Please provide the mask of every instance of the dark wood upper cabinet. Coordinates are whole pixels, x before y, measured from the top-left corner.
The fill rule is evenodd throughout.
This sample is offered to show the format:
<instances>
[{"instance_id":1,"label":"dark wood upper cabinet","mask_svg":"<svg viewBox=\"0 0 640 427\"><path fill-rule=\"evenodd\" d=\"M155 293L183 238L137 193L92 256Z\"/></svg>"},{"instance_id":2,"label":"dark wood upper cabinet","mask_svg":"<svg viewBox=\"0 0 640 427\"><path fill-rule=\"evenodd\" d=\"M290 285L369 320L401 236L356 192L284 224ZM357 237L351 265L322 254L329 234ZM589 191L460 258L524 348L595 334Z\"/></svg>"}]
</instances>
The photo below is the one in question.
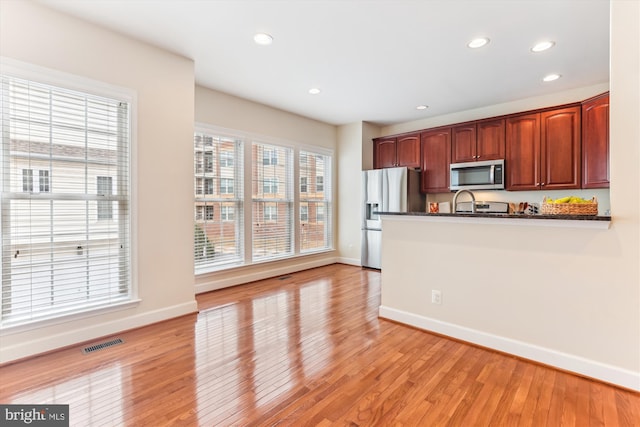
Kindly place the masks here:
<instances>
[{"instance_id":1,"label":"dark wood upper cabinet","mask_svg":"<svg viewBox=\"0 0 640 427\"><path fill-rule=\"evenodd\" d=\"M581 185L581 161L580 138L581 128L580 123L581 107L577 106L544 112L540 114L541 120L541 181L540 188L549 190L562 189L579 189Z\"/></svg>"},{"instance_id":2,"label":"dark wood upper cabinet","mask_svg":"<svg viewBox=\"0 0 640 427\"><path fill-rule=\"evenodd\" d=\"M422 157L421 166L422 170L421 177L421 191L424 193L445 193L450 191L450 173L449 169L451 157L451 128L441 128L421 133L421 147Z\"/></svg>"},{"instance_id":3,"label":"dark wood upper cabinet","mask_svg":"<svg viewBox=\"0 0 640 427\"><path fill-rule=\"evenodd\" d=\"M476 160L486 160L505 159L505 119L499 119L497 120L488 120L477 122L477 156Z\"/></svg>"},{"instance_id":4,"label":"dark wood upper cabinet","mask_svg":"<svg viewBox=\"0 0 640 427\"><path fill-rule=\"evenodd\" d=\"M396 151L397 166L405 166L411 168L420 168L420 134L410 135L402 136L397 138Z\"/></svg>"},{"instance_id":5,"label":"dark wood upper cabinet","mask_svg":"<svg viewBox=\"0 0 640 427\"><path fill-rule=\"evenodd\" d=\"M506 120L506 190L572 189L580 188L580 106L559 109L511 117Z\"/></svg>"},{"instance_id":6,"label":"dark wood upper cabinet","mask_svg":"<svg viewBox=\"0 0 640 427\"><path fill-rule=\"evenodd\" d=\"M451 145L452 149L451 160L452 163L470 162L477 160L476 129L476 124L474 123L452 127L451 132Z\"/></svg>"},{"instance_id":7,"label":"dark wood upper cabinet","mask_svg":"<svg viewBox=\"0 0 640 427\"><path fill-rule=\"evenodd\" d=\"M394 167L396 163L396 138L395 137L391 138L386 138L378 139L374 140L374 168L377 169L389 167Z\"/></svg>"},{"instance_id":8,"label":"dark wood upper cabinet","mask_svg":"<svg viewBox=\"0 0 640 427\"><path fill-rule=\"evenodd\" d=\"M609 94L607 93L586 101L582 105L582 188L607 188L610 186L609 153Z\"/></svg>"},{"instance_id":9,"label":"dark wood upper cabinet","mask_svg":"<svg viewBox=\"0 0 640 427\"><path fill-rule=\"evenodd\" d=\"M539 176L540 170L540 115L537 113L511 117L506 120L506 154L505 158L506 180L506 190L538 190L540 182Z\"/></svg>"},{"instance_id":10,"label":"dark wood upper cabinet","mask_svg":"<svg viewBox=\"0 0 640 427\"><path fill-rule=\"evenodd\" d=\"M420 168L420 133L405 135L394 137L390 137L386 138L374 139L374 168L378 169L382 168L403 166L411 168Z\"/></svg>"},{"instance_id":11,"label":"dark wood upper cabinet","mask_svg":"<svg viewBox=\"0 0 640 427\"><path fill-rule=\"evenodd\" d=\"M505 119L495 119L493 120L485 120L456 126L452 128L451 139L452 149L451 162L454 163L478 161L501 159L505 159Z\"/></svg>"},{"instance_id":12,"label":"dark wood upper cabinet","mask_svg":"<svg viewBox=\"0 0 640 427\"><path fill-rule=\"evenodd\" d=\"M574 103L431 129L413 133L374 139L374 168L404 166L422 169L421 190L426 193L449 192L449 164L489 160L505 159L506 190L549 190L609 187L609 93L604 93L580 103Z\"/></svg>"}]
</instances>

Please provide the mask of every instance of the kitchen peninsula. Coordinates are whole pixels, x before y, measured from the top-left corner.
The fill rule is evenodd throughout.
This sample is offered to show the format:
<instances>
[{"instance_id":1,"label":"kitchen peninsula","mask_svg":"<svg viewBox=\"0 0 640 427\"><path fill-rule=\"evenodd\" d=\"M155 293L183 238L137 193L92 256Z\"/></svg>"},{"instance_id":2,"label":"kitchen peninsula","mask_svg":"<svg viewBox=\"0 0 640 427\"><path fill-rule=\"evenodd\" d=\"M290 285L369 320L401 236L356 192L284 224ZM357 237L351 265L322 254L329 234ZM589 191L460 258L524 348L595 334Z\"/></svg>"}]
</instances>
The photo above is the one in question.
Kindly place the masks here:
<instances>
[{"instance_id":1,"label":"kitchen peninsula","mask_svg":"<svg viewBox=\"0 0 640 427\"><path fill-rule=\"evenodd\" d=\"M379 316L385 318L609 382L633 385L636 378L631 372L599 362L607 356L607 347L620 338L603 330L602 313L615 318L623 301L607 298L613 285L609 273L600 267L609 262L617 249L616 221L600 216L565 218L550 218L546 215L535 216L464 214L382 214L382 284ZM593 332L604 338L597 345L588 338ZM597 311L583 301L600 301Z\"/></svg>"}]
</instances>

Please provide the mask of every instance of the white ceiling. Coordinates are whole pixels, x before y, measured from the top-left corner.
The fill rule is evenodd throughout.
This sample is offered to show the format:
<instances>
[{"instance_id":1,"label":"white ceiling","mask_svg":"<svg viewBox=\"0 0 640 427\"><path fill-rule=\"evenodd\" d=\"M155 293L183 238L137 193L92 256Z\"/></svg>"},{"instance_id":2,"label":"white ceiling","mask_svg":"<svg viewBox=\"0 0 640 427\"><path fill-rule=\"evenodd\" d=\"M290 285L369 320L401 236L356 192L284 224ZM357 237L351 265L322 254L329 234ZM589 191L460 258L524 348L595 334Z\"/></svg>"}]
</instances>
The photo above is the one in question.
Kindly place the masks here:
<instances>
[{"instance_id":1,"label":"white ceiling","mask_svg":"<svg viewBox=\"0 0 640 427\"><path fill-rule=\"evenodd\" d=\"M156 45L194 60L197 84L335 125L363 121L384 124L399 123L607 82L609 78L609 0L224 0L39 0L42 4ZM534 54L530 50L534 43L547 39L555 40L556 46L547 52ZM271 46L256 46L252 36L257 32L268 32L275 39ZM466 47L467 42L477 36L490 37L487 47L475 50ZM551 83L542 83L542 76L552 72L561 74L563 78ZM317 95L307 94L312 86L323 91ZM428 109L420 111L414 107L421 104L429 105Z\"/></svg>"}]
</instances>

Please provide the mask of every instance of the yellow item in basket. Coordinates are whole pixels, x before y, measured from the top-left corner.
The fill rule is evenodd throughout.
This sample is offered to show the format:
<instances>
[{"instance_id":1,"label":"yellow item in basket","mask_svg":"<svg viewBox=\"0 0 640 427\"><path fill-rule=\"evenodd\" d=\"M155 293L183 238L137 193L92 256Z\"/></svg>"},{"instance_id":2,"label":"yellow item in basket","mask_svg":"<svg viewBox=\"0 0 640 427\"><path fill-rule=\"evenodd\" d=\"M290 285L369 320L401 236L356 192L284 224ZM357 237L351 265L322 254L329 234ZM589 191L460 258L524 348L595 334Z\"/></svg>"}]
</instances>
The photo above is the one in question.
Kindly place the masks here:
<instances>
[{"instance_id":1,"label":"yellow item in basket","mask_svg":"<svg viewBox=\"0 0 640 427\"><path fill-rule=\"evenodd\" d=\"M568 196L566 197L560 198L555 200L555 201L551 198L546 198L546 203L552 204L569 203L574 204L593 203L593 200L588 199L584 199L576 196Z\"/></svg>"}]
</instances>

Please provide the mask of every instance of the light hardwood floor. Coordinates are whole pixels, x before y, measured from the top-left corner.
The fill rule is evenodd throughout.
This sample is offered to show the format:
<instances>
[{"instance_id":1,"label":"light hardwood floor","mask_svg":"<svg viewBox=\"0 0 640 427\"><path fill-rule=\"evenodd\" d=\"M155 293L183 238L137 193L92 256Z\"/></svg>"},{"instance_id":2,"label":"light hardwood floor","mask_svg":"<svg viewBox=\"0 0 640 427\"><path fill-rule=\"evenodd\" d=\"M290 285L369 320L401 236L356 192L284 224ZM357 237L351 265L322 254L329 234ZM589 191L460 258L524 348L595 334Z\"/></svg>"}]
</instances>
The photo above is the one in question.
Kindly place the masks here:
<instances>
[{"instance_id":1,"label":"light hardwood floor","mask_svg":"<svg viewBox=\"0 0 640 427\"><path fill-rule=\"evenodd\" d=\"M83 356L83 345L0 367L0 403L70 403L71 425L86 426L271 426L276 425L343 426L640 426L640 398L639 394L377 318L380 273L351 266L333 265L197 296L200 313L119 334L126 343Z\"/></svg>"}]
</instances>

